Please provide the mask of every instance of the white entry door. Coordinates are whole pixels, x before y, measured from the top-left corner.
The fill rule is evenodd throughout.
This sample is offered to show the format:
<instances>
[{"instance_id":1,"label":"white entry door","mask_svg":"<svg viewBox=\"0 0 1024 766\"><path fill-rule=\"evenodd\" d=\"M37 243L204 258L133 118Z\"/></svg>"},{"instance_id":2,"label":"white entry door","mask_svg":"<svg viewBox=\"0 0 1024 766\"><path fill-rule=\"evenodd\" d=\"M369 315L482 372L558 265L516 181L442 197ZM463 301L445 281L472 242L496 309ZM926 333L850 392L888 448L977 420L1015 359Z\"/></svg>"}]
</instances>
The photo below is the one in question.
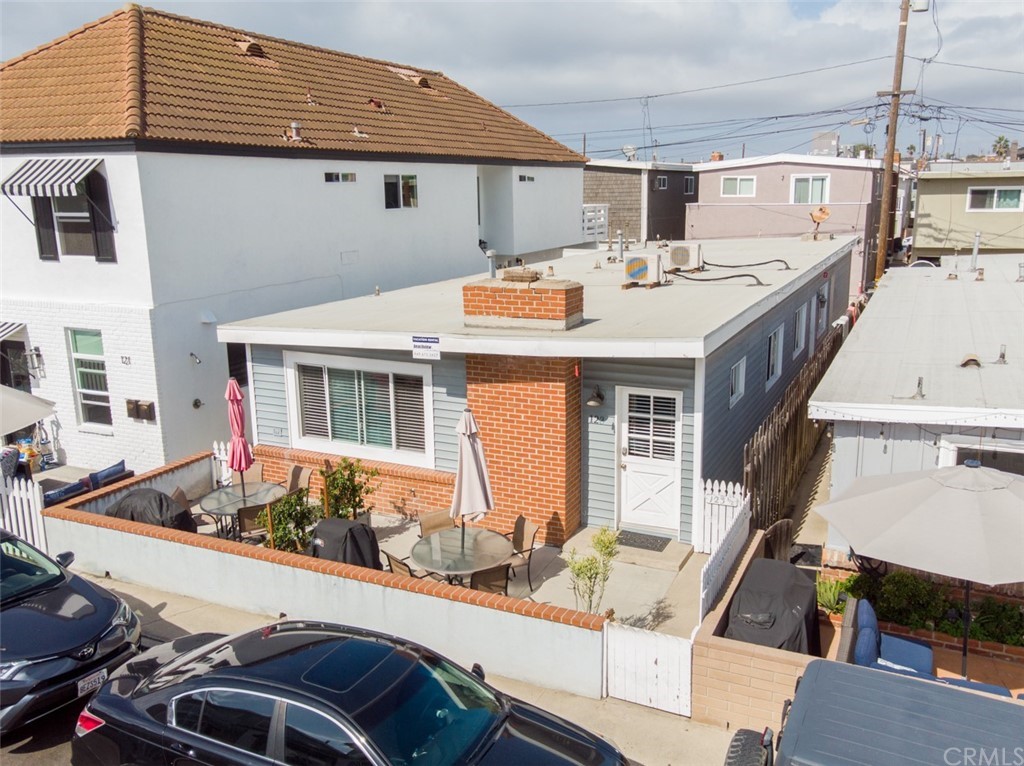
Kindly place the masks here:
<instances>
[{"instance_id":1,"label":"white entry door","mask_svg":"<svg viewBox=\"0 0 1024 766\"><path fill-rule=\"evenodd\" d=\"M678 533L680 518L682 415L682 393L677 392L619 387L616 392L618 432L618 489L620 525L646 527Z\"/></svg>"}]
</instances>

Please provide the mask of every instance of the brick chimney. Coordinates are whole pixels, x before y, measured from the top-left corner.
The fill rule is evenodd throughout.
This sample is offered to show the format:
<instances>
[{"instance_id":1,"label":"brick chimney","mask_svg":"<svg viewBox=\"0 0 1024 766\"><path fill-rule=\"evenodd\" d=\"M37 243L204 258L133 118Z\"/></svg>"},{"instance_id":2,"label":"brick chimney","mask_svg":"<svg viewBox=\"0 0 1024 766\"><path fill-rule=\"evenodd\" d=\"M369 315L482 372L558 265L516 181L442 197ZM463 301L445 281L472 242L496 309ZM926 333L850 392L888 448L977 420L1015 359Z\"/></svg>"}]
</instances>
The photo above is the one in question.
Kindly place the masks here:
<instances>
[{"instance_id":1,"label":"brick chimney","mask_svg":"<svg viewBox=\"0 0 1024 766\"><path fill-rule=\"evenodd\" d=\"M489 278L465 285L463 289L464 323L466 327L520 329L568 330L583 322L583 285L573 281L548 278L541 279L539 273L529 268L504 269L502 278Z\"/></svg>"}]
</instances>

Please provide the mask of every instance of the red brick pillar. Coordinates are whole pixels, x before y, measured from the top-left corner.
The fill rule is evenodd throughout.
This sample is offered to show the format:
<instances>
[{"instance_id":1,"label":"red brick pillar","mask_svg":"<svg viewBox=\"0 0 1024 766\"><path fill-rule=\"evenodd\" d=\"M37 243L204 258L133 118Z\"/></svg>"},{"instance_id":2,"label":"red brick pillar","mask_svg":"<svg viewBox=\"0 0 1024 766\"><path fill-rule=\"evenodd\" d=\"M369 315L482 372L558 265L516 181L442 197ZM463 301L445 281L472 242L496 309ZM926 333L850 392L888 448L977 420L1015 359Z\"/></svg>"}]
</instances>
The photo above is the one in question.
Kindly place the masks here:
<instances>
[{"instance_id":1,"label":"red brick pillar","mask_svg":"<svg viewBox=\"0 0 1024 766\"><path fill-rule=\"evenodd\" d=\"M486 526L509 531L520 513L540 526L539 541L552 545L561 545L581 524L581 390L578 359L470 355L466 357L467 399L481 430L496 506L485 522Z\"/></svg>"}]
</instances>

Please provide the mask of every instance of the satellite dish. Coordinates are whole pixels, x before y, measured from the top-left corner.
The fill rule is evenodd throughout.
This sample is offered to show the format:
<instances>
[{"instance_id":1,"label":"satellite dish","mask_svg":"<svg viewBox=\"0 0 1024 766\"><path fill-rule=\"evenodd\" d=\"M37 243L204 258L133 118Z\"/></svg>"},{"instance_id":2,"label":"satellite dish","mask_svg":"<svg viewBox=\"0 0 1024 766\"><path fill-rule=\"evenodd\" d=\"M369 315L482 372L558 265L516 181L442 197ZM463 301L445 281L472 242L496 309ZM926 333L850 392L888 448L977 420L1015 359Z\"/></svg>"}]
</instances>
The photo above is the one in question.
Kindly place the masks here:
<instances>
[{"instance_id":1,"label":"satellite dish","mask_svg":"<svg viewBox=\"0 0 1024 766\"><path fill-rule=\"evenodd\" d=\"M810 213L810 217L816 224L820 224L829 218L831 214L830 209L825 206L819 206L818 208Z\"/></svg>"},{"instance_id":2,"label":"satellite dish","mask_svg":"<svg viewBox=\"0 0 1024 766\"><path fill-rule=\"evenodd\" d=\"M636 157L637 151L637 147L628 144L623 146L621 150L624 155L628 161L633 161Z\"/></svg>"},{"instance_id":3,"label":"satellite dish","mask_svg":"<svg viewBox=\"0 0 1024 766\"><path fill-rule=\"evenodd\" d=\"M818 230L821 223L825 221L830 217L831 213L830 209L826 206L820 206L810 213L810 216L815 225L813 236L816 241L818 237Z\"/></svg>"}]
</instances>

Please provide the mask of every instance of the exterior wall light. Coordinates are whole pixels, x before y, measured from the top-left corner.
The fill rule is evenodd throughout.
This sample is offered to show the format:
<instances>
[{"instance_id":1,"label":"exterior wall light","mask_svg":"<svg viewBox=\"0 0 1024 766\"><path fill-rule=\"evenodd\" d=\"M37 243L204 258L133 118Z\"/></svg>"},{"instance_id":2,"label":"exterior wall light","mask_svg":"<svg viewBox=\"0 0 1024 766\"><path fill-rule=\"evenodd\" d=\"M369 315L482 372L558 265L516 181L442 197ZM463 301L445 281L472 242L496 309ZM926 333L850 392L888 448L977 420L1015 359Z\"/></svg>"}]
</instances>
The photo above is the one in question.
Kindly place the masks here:
<instances>
[{"instance_id":1,"label":"exterior wall light","mask_svg":"<svg viewBox=\"0 0 1024 766\"><path fill-rule=\"evenodd\" d=\"M599 386L595 385L590 396L586 402L586 405L590 407L600 407L604 402L604 395Z\"/></svg>"}]
</instances>

